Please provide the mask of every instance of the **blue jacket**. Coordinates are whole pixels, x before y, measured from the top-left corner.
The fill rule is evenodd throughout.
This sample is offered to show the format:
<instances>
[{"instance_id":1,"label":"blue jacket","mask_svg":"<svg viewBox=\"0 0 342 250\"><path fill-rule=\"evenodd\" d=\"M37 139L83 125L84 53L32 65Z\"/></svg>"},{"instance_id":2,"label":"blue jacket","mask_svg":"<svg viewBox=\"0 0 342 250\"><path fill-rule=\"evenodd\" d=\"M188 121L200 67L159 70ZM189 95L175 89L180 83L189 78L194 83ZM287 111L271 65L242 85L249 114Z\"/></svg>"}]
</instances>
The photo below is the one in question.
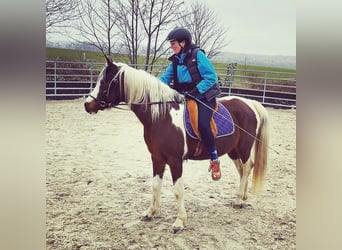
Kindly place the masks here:
<instances>
[{"instance_id":1,"label":"blue jacket","mask_svg":"<svg viewBox=\"0 0 342 250\"><path fill-rule=\"evenodd\" d=\"M197 61L197 65L199 72L203 79L196 85L196 87L200 94L204 93L214 85L218 81L217 76L214 68L211 62L201 50L199 50L196 57ZM183 53L174 57L178 59L177 74L178 79L179 83L184 84L189 84L193 82L193 80L186 65L182 63L184 63L184 59L187 54ZM173 63L171 62L168 66L165 72L159 78L162 82L169 85L174 78Z\"/></svg>"}]
</instances>

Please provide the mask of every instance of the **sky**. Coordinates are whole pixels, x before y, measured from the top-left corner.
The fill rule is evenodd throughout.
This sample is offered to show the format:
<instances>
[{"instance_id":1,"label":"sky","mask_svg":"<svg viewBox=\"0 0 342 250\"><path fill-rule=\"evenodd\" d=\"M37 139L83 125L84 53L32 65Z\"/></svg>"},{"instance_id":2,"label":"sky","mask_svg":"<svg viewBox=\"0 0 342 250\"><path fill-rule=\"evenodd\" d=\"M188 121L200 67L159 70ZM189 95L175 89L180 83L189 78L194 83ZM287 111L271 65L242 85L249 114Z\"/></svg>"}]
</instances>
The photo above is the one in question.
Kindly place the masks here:
<instances>
[{"instance_id":1,"label":"sky","mask_svg":"<svg viewBox=\"0 0 342 250\"><path fill-rule=\"evenodd\" d=\"M226 39L230 42L226 50L230 52L253 54L272 55L296 56L296 0L208 0L198 0L200 2L202 2L211 9L216 12L219 23L229 29L226 35ZM196 0L185 0L186 3L196 2Z\"/></svg>"},{"instance_id":2,"label":"sky","mask_svg":"<svg viewBox=\"0 0 342 250\"><path fill-rule=\"evenodd\" d=\"M187 6L196 1L203 3L217 14L218 23L222 25L228 29L225 39L229 44L224 51L229 52L262 55L273 55L296 56L296 0L184 0Z\"/></svg>"}]
</instances>

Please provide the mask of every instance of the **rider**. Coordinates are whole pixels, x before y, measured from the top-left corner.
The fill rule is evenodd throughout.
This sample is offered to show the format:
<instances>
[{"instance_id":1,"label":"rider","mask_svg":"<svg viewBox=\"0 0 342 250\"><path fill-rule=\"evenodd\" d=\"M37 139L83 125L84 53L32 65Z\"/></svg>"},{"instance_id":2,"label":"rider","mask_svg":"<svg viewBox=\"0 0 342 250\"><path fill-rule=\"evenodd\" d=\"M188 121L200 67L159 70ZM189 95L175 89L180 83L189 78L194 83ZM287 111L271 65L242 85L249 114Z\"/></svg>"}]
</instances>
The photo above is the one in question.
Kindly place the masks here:
<instances>
[{"instance_id":1,"label":"rider","mask_svg":"<svg viewBox=\"0 0 342 250\"><path fill-rule=\"evenodd\" d=\"M210 123L216 103L216 97L220 92L217 82L217 75L213 66L202 50L192 43L192 38L190 32L184 28L176 28L168 34L167 39L170 43L170 46L174 53L169 59L171 62L168 66L165 72L158 78L163 82L169 85L173 79L174 89L183 94L188 98L195 100L197 102L198 110L198 124L201 137L203 143L206 147L210 156L210 162L209 171L212 171L211 175L213 180L219 180L221 177L220 165L216 148L214 135L211 130Z\"/></svg>"}]
</instances>

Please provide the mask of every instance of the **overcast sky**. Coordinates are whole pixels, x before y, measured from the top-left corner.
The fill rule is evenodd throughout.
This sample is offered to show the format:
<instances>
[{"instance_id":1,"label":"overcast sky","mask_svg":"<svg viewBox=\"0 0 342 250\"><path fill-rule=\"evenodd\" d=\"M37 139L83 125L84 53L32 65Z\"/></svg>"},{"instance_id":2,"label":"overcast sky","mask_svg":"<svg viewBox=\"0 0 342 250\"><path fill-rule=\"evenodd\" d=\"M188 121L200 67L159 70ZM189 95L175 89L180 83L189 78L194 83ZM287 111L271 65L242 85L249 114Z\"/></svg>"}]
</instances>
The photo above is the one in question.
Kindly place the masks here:
<instances>
[{"instance_id":1,"label":"overcast sky","mask_svg":"<svg viewBox=\"0 0 342 250\"><path fill-rule=\"evenodd\" d=\"M203 2L211 9L217 13L218 18L222 24L229 28L226 39L232 42L227 46L227 51L233 52L253 54L280 55L285 55L296 56L296 0L198 0L199 2ZM197 1L197 0L186 0L185 2L189 3Z\"/></svg>"},{"instance_id":2,"label":"overcast sky","mask_svg":"<svg viewBox=\"0 0 342 250\"><path fill-rule=\"evenodd\" d=\"M226 40L230 43L224 51L230 52L267 55L277 55L296 56L296 0L185 0L187 6L196 1L202 2L216 13L219 23L223 25L229 29L226 35ZM64 39L62 35L57 35L57 40Z\"/></svg>"}]
</instances>

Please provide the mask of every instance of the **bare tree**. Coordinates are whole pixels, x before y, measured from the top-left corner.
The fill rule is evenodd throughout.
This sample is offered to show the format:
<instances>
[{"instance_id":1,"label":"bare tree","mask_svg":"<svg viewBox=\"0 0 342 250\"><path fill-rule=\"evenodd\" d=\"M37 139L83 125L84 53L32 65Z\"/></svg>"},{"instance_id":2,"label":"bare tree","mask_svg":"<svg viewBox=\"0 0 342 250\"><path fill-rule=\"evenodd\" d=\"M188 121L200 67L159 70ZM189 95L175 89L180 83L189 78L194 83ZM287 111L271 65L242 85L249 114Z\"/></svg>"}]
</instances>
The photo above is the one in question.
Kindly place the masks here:
<instances>
[{"instance_id":1,"label":"bare tree","mask_svg":"<svg viewBox=\"0 0 342 250\"><path fill-rule=\"evenodd\" d=\"M94 46L105 54L110 54L112 48L120 46L121 52L129 54L129 62L133 64L138 64L138 53L145 52L145 65L154 64L157 59L166 53L165 44L165 33L172 23L173 27L182 10L181 6L185 3L180 0L84 0L79 2L78 11L78 19L72 27L74 31L64 33L76 42ZM146 42L146 46L142 46L142 41ZM148 70L146 65L145 70Z\"/></svg>"},{"instance_id":2,"label":"bare tree","mask_svg":"<svg viewBox=\"0 0 342 250\"><path fill-rule=\"evenodd\" d=\"M178 25L187 28L191 33L193 38L193 42L199 46L204 49L208 57L211 58L222 53L222 49L224 49L230 42L225 42L225 37L227 30L221 25L219 23L215 12L208 8L204 3L199 3L198 1L191 4L190 7L189 14L183 16L179 16Z\"/></svg>"},{"instance_id":3,"label":"bare tree","mask_svg":"<svg viewBox=\"0 0 342 250\"><path fill-rule=\"evenodd\" d=\"M117 0L117 4L116 8L112 8L113 13L115 17L115 24L117 28L120 32L118 39L121 43L120 45L124 48L126 48L128 53L129 62L134 65L137 65L138 61L138 53L141 42L143 38L139 23L139 13L138 15L139 0L127 0L127 2L119 0Z\"/></svg>"},{"instance_id":4,"label":"bare tree","mask_svg":"<svg viewBox=\"0 0 342 250\"><path fill-rule=\"evenodd\" d=\"M137 64L138 53L143 51L145 54L145 65L152 64L162 55L167 51L164 49L165 41L164 36L161 40L161 34L163 30L167 29L170 23L175 22L177 15L181 10L180 6L184 3L177 0L125 0L127 1L117 0L117 7L113 9L116 18L115 22L118 29L122 33L120 34L122 45L128 49L130 62L133 64ZM146 42L146 46L142 47L142 41ZM145 66L145 70L147 70L147 66Z\"/></svg>"},{"instance_id":5,"label":"bare tree","mask_svg":"<svg viewBox=\"0 0 342 250\"><path fill-rule=\"evenodd\" d=\"M169 25L177 20L179 13L181 13L181 8L184 2L180 2L176 0L146 0L144 4L140 4L139 9L139 14L141 19L142 25L146 35L147 40L146 49L145 65L145 70L147 70L147 65L149 64L153 65L157 59L161 56L167 52L164 48L165 41L164 37L160 39L161 32L166 29Z\"/></svg>"},{"instance_id":6,"label":"bare tree","mask_svg":"<svg viewBox=\"0 0 342 250\"><path fill-rule=\"evenodd\" d=\"M110 54L112 48L116 45L112 43L113 39L116 34L113 29L114 25L111 8L111 0L102 0L100 2L93 0L85 0L81 1L78 9L79 13L79 22L75 25L76 32L75 36L71 35L71 36L76 42L85 44L93 46L97 48L104 54Z\"/></svg>"},{"instance_id":7,"label":"bare tree","mask_svg":"<svg viewBox=\"0 0 342 250\"><path fill-rule=\"evenodd\" d=\"M78 0L46 0L46 32L48 33L52 32L52 29L55 28L65 27L67 22L68 21L72 21L79 17L78 16L76 9L78 5Z\"/></svg>"}]
</instances>

